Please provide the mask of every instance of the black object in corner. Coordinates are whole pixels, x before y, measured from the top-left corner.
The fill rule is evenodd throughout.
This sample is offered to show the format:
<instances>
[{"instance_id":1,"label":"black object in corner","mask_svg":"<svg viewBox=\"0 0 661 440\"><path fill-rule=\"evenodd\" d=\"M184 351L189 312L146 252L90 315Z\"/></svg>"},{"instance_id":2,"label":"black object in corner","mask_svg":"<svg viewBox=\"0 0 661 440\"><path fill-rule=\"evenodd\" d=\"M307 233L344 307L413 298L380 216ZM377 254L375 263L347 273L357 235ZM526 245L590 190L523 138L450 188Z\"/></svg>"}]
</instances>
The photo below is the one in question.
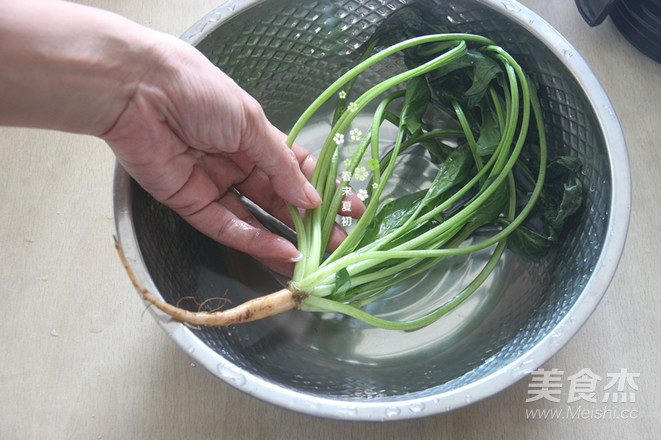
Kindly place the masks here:
<instances>
[{"instance_id":1,"label":"black object in corner","mask_svg":"<svg viewBox=\"0 0 661 440\"><path fill-rule=\"evenodd\" d=\"M585 21L591 26L597 26L609 15L614 24L626 39L639 50L656 61L661 63L661 0L575 0L578 9Z\"/></svg>"}]
</instances>

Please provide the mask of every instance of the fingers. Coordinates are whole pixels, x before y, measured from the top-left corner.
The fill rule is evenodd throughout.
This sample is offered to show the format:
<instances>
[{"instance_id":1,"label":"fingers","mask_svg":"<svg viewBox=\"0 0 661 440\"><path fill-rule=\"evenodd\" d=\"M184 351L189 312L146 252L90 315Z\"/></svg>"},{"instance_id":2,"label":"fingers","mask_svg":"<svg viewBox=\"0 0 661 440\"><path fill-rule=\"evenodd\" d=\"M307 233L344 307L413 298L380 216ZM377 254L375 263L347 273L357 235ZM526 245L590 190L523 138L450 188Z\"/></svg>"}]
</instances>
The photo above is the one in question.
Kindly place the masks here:
<instances>
[{"instance_id":1,"label":"fingers","mask_svg":"<svg viewBox=\"0 0 661 440\"><path fill-rule=\"evenodd\" d=\"M266 173L258 169L252 169L250 174L241 179L239 183L235 185L240 192L271 214L291 227L293 226L290 218L290 214L284 200L277 195L270 185L271 180ZM292 149L301 171L306 178L311 178L317 159L308 151L295 142ZM343 199L342 207L347 210L340 213L343 215L358 219L364 213L365 207L355 191L351 190ZM229 156L237 164L246 163L250 160L238 152ZM217 166L209 166L209 173L214 174L213 169L221 169ZM222 179L222 175L217 178Z\"/></svg>"},{"instance_id":2,"label":"fingers","mask_svg":"<svg viewBox=\"0 0 661 440\"><path fill-rule=\"evenodd\" d=\"M339 225L335 224L333 228L328 242L327 251L331 252L338 248L342 242L347 236L347 232Z\"/></svg>"},{"instance_id":3,"label":"fingers","mask_svg":"<svg viewBox=\"0 0 661 440\"><path fill-rule=\"evenodd\" d=\"M300 168L306 178L311 179L316 163L316 157L298 143L294 142L292 149L299 163ZM350 217L355 218L360 218L365 211L365 207L361 199L357 195L355 191L351 190L343 197L343 202L348 202L345 206L349 207L345 214ZM336 181L338 187L340 184L340 179L338 178Z\"/></svg>"},{"instance_id":4,"label":"fingers","mask_svg":"<svg viewBox=\"0 0 661 440\"><path fill-rule=\"evenodd\" d=\"M270 213L291 226L290 214L285 201L301 209L311 209L321 205L321 198L309 181L316 165L316 157L296 142L290 149L286 143L287 136L271 124L267 119L259 103L239 88L243 112L243 127L238 148L223 152L238 164L243 164L242 169L247 178L239 180L234 180L234 184L241 192ZM366 208L353 190L343 199L351 208L342 214L356 218L360 217ZM207 171L214 173L210 166Z\"/></svg>"},{"instance_id":5,"label":"fingers","mask_svg":"<svg viewBox=\"0 0 661 440\"><path fill-rule=\"evenodd\" d=\"M260 258L256 258L259 262L273 271L291 278L293 275L295 267L295 263L291 262L281 261L283 260Z\"/></svg>"},{"instance_id":6,"label":"fingers","mask_svg":"<svg viewBox=\"0 0 661 440\"><path fill-rule=\"evenodd\" d=\"M265 117L262 109L254 99L248 97L244 103L244 109L245 129L243 134L241 151L261 170L267 175L276 194L286 201L300 208L311 209L321 204L321 198L301 170L300 165L294 152L286 144L282 133L273 126Z\"/></svg>"},{"instance_id":7,"label":"fingers","mask_svg":"<svg viewBox=\"0 0 661 440\"><path fill-rule=\"evenodd\" d=\"M270 185L269 177L262 171L250 166L248 159L238 153L228 157L220 155L208 155L197 161L218 188L228 188L233 186L242 194L291 228L294 226L284 201L276 195ZM299 146L296 153L302 171L306 174L314 168L315 158ZM334 250L346 236L346 232L338 225L334 226L329 242L329 250ZM251 224L256 225L256 220L252 216L248 217L248 211L242 203L238 204L232 198L232 206L227 208L246 218L250 218ZM354 196L349 199L355 202L352 206L353 211L341 213L356 218L364 211L364 205ZM202 193L198 188L196 194ZM272 263L267 265L273 268ZM303 210L300 215L305 215Z\"/></svg>"},{"instance_id":8,"label":"fingers","mask_svg":"<svg viewBox=\"0 0 661 440\"><path fill-rule=\"evenodd\" d=\"M232 191L222 191L201 166L195 165L192 169L184 185L176 192L162 202L180 215L184 220L209 237L223 244L256 257L273 259L289 262L299 259L299 252L293 244L281 237L266 230L252 215L243 203ZM232 167L227 167L228 172L232 172Z\"/></svg>"},{"instance_id":9,"label":"fingers","mask_svg":"<svg viewBox=\"0 0 661 440\"><path fill-rule=\"evenodd\" d=\"M317 162L317 157L298 143L294 142L291 149L299 165L299 167L304 176L309 180L311 179ZM286 135L282 133L283 142L284 142Z\"/></svg>"},{"instance_id":10,"label":"fingers","mask_svg":"<svg viewBox=\"0 0 661 440\"><path fill-rule=\"evenodd\" d=\"M206 206L201 210L183 218L199 230L222 244L261 259L274 262L270 266L277 265L287 267L292 263L300 259L300 253L294 245L285 239L265 229L249 212L238 197L232 193L228 193L220 199Z\"/></svg>"}]
</instances>

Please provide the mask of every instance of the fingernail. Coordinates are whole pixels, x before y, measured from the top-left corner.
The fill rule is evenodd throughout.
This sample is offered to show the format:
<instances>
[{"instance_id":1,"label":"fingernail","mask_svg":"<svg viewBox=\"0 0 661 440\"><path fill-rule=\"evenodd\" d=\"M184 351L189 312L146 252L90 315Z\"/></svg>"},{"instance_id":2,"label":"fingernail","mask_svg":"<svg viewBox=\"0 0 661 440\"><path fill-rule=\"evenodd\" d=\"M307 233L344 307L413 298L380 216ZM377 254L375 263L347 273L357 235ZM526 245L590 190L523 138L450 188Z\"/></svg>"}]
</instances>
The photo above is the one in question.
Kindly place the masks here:
<instances>
[{"instance_id":1,"label":"fingernail","mask_svg":"<svg viewBox=\"0 0 661 440\"><path fill-rule=\"evenodd\" d=\"M313 185L309 182L307 182L304 187L304 192L310 204L317 206L322 202L321 198L316 190Z\"/></svg>"},{"instance_id":2,"label":"fingernail","mask_svg":"<svg viewBox=\"0 0 661 440\"><path fill-rule=\"evenodd\" d=\"M302 260L303 258L303 254L300 252L299 251L297 256L290 259L289 261L294 262L294 263Z\"/></svg>"}]
</instances>

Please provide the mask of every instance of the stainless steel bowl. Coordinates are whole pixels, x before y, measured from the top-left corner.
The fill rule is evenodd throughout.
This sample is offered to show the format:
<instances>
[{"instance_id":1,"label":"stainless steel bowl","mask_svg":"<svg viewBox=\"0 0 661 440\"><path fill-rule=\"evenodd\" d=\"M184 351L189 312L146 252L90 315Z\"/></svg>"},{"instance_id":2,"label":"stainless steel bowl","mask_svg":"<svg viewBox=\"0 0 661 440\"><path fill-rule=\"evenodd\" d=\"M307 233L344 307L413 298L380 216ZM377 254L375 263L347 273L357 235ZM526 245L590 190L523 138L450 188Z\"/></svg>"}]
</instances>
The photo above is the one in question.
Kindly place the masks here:
<instances>
[{"instance_id":1,"label":"stainless steel bowl","mask_svg":"<svg viewBox=\"0 0 661 440\"><path fill-rule=\"evenodd\" d=\"M604 90L576 50L541 18L516 2L477 0L333 0L315 2L266 0L262 1L227 1L182 35L260 101L270 119L286 132L310 100L352 63L360 46L380 27L389 26L394 35L424 34L429 23L439 24L449 31L478 33L492 38L515 56L528 72L535 74L541 86L541 99L551 152L578 156L584 164L580 177L585 189L585 205L556 253L539 262L524 261L509 255L482 289L443 320L415 332L397 332L369 328L351 319L296 311L258 322L228 328L192 330L151 309L166 333L201 366L242 391L276 405L312 415L349 420L397 420L426 416L451 410L495 394L524 377L545 362L573 336L597 306L614 273L625 240L630 208L630 180L627 153L619 123ZM114 198L117 235L138 277L146 286L171 303L189 294L201 299L226 294L234 303L278 288L278 281L245 256L225 248L200 235L141 190L118 165L115 176ZM456 260L394 293L377 312L389 316L397 310L405 314L439 299L442 291L458 283L479 264L479 255L467 260ZM396 59L372 74L377 78L401 68ZM306 145L313 150L314 132Z\"/></svg>"}]
</instances>

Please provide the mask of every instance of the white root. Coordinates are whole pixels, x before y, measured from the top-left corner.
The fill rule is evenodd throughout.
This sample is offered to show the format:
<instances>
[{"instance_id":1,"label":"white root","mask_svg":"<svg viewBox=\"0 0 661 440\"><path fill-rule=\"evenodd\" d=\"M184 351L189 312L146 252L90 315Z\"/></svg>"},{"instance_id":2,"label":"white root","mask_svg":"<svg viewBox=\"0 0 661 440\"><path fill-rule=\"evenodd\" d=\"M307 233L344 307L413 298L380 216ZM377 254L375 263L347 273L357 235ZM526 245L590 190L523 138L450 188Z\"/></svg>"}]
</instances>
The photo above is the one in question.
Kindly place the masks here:
<instances>
[{"instance_id":1,"label":"white root","mask_svg":"<svg viewBox=\"0 0 661 440\"><path fill-rule=\"evenodd\" d=\"M260 320L293 309L298 308L305 295L300 292L295 292L287 288L282 289L273 293L247 301L231 309L209 312L195 312L183 309L170 304L160 299L140 283L131 268L117 239L115 239L115 246L126 271L133 284L146 301L172 317L177 321L191 325L200 325L212 327L226 326Z\"/></svg>"}]
</instances>

